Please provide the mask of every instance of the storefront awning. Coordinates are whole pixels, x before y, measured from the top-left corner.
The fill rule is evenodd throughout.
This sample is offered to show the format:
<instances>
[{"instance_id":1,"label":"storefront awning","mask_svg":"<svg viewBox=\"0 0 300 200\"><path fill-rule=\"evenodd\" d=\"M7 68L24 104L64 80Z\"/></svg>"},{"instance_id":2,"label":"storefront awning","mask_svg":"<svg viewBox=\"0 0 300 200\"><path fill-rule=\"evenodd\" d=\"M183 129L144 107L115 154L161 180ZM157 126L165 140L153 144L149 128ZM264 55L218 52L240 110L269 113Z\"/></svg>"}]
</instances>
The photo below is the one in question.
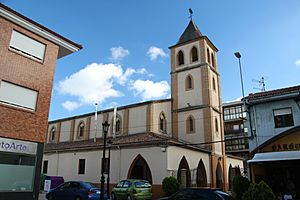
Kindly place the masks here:
<instances>
[{"instance_id":1,"label":"storefront awning","mask_svg":"<svg viewBox=\"0 0 300 200\"><path fill-rule=\"evenodd\" d=\"M300 151L286 151L282 152L276 152L260 153L256 153L252 159L247 161L248 163L261 162L279 161L286 160L300 160Z\"/></svg>"}]
</instances>

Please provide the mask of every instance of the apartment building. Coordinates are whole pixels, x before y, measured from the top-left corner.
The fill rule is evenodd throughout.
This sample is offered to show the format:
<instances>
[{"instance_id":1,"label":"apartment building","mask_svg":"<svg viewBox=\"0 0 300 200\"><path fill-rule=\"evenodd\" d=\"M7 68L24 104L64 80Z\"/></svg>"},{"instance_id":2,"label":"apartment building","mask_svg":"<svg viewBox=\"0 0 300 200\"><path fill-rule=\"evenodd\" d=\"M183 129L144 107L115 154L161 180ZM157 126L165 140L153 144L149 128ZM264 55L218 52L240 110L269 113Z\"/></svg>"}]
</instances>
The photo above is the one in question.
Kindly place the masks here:
<instances>
[{"instance_id":1,"label":"apartment building","mask_svg":"<svg viewBox=\"0 0 300 200\"><path fill-rule=\"evenodd\" d=\"M0 6L0 113L0 172L1 176L0 183L0 199L11 200L16 199L37 199L39 191L40 174L42 163L44 144L46 140L46 136L48 124L48 117L54 73L57 60L81 49L82 46L73 42L38 23L26 17L1 3Z\"/></svg>"}]
</instances>

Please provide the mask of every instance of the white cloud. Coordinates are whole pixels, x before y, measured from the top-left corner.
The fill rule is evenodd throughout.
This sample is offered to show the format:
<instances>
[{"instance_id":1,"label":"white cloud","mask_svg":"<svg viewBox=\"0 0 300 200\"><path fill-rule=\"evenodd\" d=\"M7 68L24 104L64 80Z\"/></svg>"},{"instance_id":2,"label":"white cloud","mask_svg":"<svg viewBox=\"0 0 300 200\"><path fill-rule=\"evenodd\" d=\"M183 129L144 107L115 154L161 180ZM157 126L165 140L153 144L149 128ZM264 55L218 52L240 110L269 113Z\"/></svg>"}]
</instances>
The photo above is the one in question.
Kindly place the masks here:
<instances>
[{"instance_id":1,"label":"white cloud","mask_svg":"<svg viewBox=\"0 0 300 200\"><path fill-rule=\"evenodd\" d=\"M130 54L129 50L122 48L124 47L118 46L120 47L113 47L110 49L111 53L111 58L109 58L113 61L118 61L122 60L122 59Z\"/></svg>"},{"instance_id":2,"label":"white cloud","mask_svg":"<svg viewBox=\"0 0 300 200\"><path fill-rule=\"evenodd\" d=\"M300 67L300 60L297 60L295 63L297 67Z\"/></svg>"},{"instance_id":3,"label":"white cloud","mask_svg":"<svg viewBox=\"0 0 300 200\"><path fill-rule=\"evenodd\" d=\"M95 101L100 105L104 103L106 99L113 97L118 97L123 96L122 92L115 89L114 87L118 84L124 86L128 81L130 77L134 74L147 74L148 72L145 68L137 69L127 68L125 73L120 65L112 64L93 63L88 65L79 71L60 81L56 89L60 94L73 96L78 99L75 101L66 101L62 103L63 108L69 111L75 110L81 106L88 105L94 105Z\"/></svg>"},{"instance_id":4,"label":"white cloud","mask_svg":"<svg viewBox=\"0 0 300 200\"><path fill-rule=\"evenodd\" d=\"M67 101L62 104L65 109L69 110L73 110L81 106L86 105L93 105L96 101L100 105L107 99L113 97L119 97L123 95L123 93L113 88L117 84L124 85L128 80L131 75L135 73L141 73L145 71L144 69L137 70L129 68L124 72L120 65L110 64L103 64L93 63L88 65L79 71L60 81L56 90L61 94L65 95L69 95L77 98L77 101Z\"/></svg>"},{"instance_id":5,"label":"white cloud","mask_svg":"<svg viewBox=\"0 0 300 200\"><path fill-rule=\"evenodd\" d=\"M163 51L163 49L153 46L151 46L148 51L147 54L147 56L148 54L151 60L155 60L159 57L165 57L169 56Z\"/></svg>"},{"instance_id":6,"label":"white cloud","mask_svg":"<svg viewBox=\"0 0 300 200\"><path fill-rule=\"evenodd\" d=\"M131 88L134 92L135 96L139 96L141 97L143 101L153 99L164 98L169 96L170 88L169 83L168 85L167 81L155 82L149 80L143 81L145 80L137 80L132 83Z\"/></svg>"},{"instance_id":7,"label":"white cloud","mask_svg":"<svg viewBox=\"0 0 300 200\"><path fill-rule=\"evenodd\" d=\"M69 111L72 111L78 108L79 106L80 108L80 104L78 102L70 101L66 101L62 104L63 108L64 108Z\"/></svg>"}]
</instances>

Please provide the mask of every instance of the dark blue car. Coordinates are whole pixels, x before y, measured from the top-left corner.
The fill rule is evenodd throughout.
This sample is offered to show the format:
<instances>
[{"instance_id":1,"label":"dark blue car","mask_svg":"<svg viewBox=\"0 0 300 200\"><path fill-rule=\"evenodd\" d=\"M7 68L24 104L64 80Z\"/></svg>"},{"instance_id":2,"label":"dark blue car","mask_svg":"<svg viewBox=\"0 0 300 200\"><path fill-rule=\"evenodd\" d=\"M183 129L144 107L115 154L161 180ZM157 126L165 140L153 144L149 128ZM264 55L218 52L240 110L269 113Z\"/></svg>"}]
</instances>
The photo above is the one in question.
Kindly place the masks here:
<instances>
[{"instance_id":1,"label":"dark blue car","mask_svg":"<svg viewBox=\"0 0 300 200\"><path fill-rule=\"evenodd\" d=\"M84 182L80 181L68 181L55 188L50 190L46 195L47 200L100 200L100 189L89 183ZM106 193L104 199L106 200L107 198Z\"/></svg>"}]
</instances>

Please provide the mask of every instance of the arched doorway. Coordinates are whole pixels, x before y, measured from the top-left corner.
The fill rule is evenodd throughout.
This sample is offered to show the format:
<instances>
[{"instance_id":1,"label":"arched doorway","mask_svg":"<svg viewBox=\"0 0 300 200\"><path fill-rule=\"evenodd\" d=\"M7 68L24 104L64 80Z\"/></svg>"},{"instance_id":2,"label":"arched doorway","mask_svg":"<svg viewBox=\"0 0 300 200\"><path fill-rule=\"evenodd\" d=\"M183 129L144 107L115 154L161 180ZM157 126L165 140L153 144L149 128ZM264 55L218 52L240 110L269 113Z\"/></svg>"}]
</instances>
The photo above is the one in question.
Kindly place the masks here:
<instances>
[{"instance_id":1,"label":"arched doorway","mask_svg":"<svg viewBox=\"0 0 300 200\"><path fill-rule=\"evenodd\" d=\"M232 182L235 176L240 175L241 175L240 169L239 166L233 167L232 166L231 164L230 164L228 172L228 177L229 189L232 189Z\"/></svg>"},{"instance_id":2,"label":"arched doorway","mask_svg":"<svg viewBox=\"0 0 300 200\"><path fill-rule=\"evenodd\" d=\"M137 179L146 180L150 182L152 185L152 175L149 167L145 159L144 159L140 154L136 156L136 157L133 161L129 169L128 174L128 179Z\"/></svg>"},{"instance_id":3,"label":"arched doorway","mask_svg":"<svg viewBox=\"0 0 300 200\"><path fill-rule=\"evenodd\" d=\"M207 187L207 177L205 167L203 163L202 158L199 162L197 169L197 187Z\"/></svg>"},{"instance_id":4,"label":"arched doorway","mask_svg":"<svg viewBox=\"0 0 300 200\"><path fill-rule=\"evenodd\" d=\"M216 170L216 187L219 188L223 188L223 175L222 168L220 162L218 162Z\"/></svg>"},{"instance_id":5,"label":"arched doorway","mask_svg":"<svg viewBox=\"0 0 300 200\"><path fill-rule=\"evenodd\" d=\"M180 184L184 187L190 187L191 185L191 175L189 166L187 161L185 157L184 155L180 162L178 169L177 176L177 178Z\"/></svg>"}]
</instances>

